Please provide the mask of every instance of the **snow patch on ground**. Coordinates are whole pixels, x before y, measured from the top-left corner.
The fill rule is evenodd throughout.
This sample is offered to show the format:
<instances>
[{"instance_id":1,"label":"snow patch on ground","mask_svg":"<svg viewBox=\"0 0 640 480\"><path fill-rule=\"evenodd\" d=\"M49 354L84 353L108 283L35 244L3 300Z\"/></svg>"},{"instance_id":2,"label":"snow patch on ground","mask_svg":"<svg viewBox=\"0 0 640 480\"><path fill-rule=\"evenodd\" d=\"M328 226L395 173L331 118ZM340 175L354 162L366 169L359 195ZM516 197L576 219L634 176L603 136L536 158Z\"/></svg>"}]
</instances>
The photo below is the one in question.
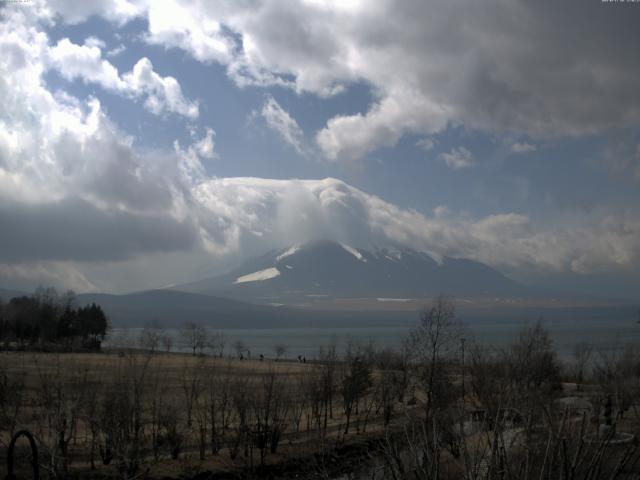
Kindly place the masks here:
<instances>
[{"instance_id":1,"label":"snow patch on ground","mask_svg":"<svg viewBox=\"0 0 640 480\"><path fill-rule=\"evenodd\" d=\"M361 253L356 249L348 245L341 243L342 248L351 254L359 260L367 263L367 259L363 257Z\"/></svg>"},{"instance_id":2,"label":"snow patch on ground","mask_svg":"<svg viewBox=\"0 0 640 480\"><path fill-rule=\"evenodd\" d=\"M277 268L271 267L266 269L249 274L238 277L235 281L234 284L244 283L248 282L261 281L268 280L279 276L280 272Z\"/></svg>"}]
</instances>

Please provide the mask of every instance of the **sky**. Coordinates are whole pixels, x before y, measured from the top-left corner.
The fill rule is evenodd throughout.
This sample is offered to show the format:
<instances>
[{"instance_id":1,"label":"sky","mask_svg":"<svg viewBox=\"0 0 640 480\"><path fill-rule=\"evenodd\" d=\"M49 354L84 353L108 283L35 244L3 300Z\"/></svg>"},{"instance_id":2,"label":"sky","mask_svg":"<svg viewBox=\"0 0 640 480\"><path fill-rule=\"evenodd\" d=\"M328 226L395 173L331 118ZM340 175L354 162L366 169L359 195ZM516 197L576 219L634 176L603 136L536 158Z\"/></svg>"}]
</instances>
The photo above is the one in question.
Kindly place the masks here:
<instances>
[{"instance_id":1,"label":"sky","mask_svg":"<svg viewBox=\"0 0 640 480\"><path fill-rule=\"evenodd\" d=\"M346 0L161 0L0 0L0 287L27 289L43 284L78 291L128 292L184 282L222 273L248 257L312 239L333 239L365 249L394 245L483 262L521 282L588 294L640 298L640 2L485 0L428 1Z\"/></svg>"}]
</instances>

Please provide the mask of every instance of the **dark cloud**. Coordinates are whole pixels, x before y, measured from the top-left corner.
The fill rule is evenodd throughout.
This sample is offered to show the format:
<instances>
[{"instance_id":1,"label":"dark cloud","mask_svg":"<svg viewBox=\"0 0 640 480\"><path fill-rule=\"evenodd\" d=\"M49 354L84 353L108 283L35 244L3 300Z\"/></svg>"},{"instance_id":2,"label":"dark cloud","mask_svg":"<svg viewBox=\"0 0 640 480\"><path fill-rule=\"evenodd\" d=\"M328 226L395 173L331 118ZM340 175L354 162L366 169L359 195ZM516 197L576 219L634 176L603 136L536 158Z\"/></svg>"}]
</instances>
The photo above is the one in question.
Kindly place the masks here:
<instances>
[{"instance_id":1,"label":"dark cloud","mask_svg":"<svg viewBox=\"0 0 640 480\"><path fill-rule=\"evenodd\" d=\"M177 251L194 249L200 243L195 225L189 220L178 221L167 215L154 213L148 214L134 214L118 210L104 211L83 200L76 198L66 198L60 202L35 205L1 205L0 210L0 226L2 230L0 237L0 262L16 262L52 260L103 261L123 260L142 253Z\"/></svg>"}]
</instances>

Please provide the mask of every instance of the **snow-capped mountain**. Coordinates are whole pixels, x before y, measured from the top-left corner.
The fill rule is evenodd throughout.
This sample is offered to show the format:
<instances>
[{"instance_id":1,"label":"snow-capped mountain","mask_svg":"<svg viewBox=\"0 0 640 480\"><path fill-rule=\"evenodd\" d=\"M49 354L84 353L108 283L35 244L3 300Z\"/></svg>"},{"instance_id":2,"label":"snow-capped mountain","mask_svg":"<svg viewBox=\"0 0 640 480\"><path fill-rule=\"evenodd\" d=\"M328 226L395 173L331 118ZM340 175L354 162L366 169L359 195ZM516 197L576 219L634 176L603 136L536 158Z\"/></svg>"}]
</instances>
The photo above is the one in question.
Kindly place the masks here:
<instances>
[{"instance_id":1,"label":"snow-capped mountain","mask_svg":"<svg viewBox=\"0 0 640 480\"><path fill-rule=\"evenodd\" d=\"M260 257L249 260L239 268L227 274L175 287L173 289L197 293L213 294L254 301L291 303L311 298L382 298L387 299L420 298L442 293L464 296L518 296L526 293L526 288L511 280L499 272L484 264L466 259L438 258L430 254L405 248L383 247L367 250L349 245L328 241L317 241L270 252Z\"/></svg>"}]
</instances>

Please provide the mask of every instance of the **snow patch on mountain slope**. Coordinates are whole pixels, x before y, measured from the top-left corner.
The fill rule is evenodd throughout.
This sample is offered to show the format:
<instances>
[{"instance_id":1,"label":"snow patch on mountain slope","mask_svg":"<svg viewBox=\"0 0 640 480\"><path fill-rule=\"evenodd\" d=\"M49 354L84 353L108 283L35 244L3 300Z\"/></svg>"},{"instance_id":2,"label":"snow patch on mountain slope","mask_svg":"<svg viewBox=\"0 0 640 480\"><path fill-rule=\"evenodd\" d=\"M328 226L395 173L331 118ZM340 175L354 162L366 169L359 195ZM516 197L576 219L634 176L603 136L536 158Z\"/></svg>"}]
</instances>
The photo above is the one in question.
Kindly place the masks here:
<instances>
[{"instance_id":1,"label":"snow patch on mountain slope","mask_svg":"<svg viewBox=\"0 0 640 480\"><path fill-rule=\"evenodd\" d=\"M340 243L341 247L359 260L367 263L367 259L363 257L363 255L356 249L350 246L343 243Z\"/></svg>"},{"instance_id":2,"label":"snow patch on mountain slope","mask_svg":"<svg viewBox=\"0 0 640 480\"><path fill-rule=\"evenodd\" d=\"M295 254L296 252L300 250L300 245L294 245L284 252L276 257L276 261L278 262L285 258Z\"/></svg>"},{"instance_id":3,"label":"snow patch on mountain slope","mask_svg":"<svg viewBox=\"0 0 640 480\"><path fill-rule=\"evenodd\" d=\"M279 276L280 272L277 268L271 267L266 269L249 274L238 277L234 282L234 284L244 283L248 282L263 281L268 280Z\"/></svg>"}]
</instances>

